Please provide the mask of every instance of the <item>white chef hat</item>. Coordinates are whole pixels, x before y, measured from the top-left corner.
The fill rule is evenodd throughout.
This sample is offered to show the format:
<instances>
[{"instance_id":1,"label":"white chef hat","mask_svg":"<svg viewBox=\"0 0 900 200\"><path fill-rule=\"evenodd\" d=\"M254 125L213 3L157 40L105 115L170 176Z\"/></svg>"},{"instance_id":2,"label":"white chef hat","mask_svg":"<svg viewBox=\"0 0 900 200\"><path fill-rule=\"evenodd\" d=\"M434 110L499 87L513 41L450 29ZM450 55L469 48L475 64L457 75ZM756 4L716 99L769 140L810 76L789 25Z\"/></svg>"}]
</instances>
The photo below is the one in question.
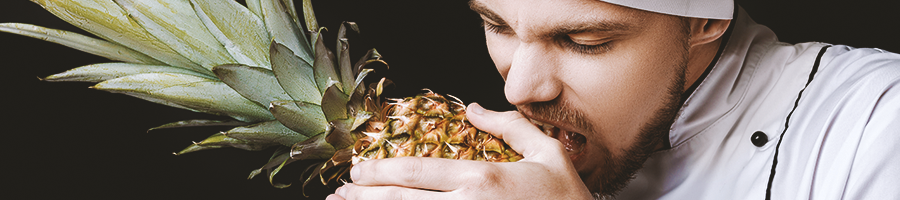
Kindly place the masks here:
<instances>
[{"instance_id":1,"label":"white chef hat","mask_svg":"<svg viewBox=\"0 0 900 200\"><path fill-rule=\"evenodd\" d=\"M678 16L698 18L721 19L731 19L733 14L734 2L733 0L601 0L610 3L637 9Z\"/></svg>"}]
</instances>

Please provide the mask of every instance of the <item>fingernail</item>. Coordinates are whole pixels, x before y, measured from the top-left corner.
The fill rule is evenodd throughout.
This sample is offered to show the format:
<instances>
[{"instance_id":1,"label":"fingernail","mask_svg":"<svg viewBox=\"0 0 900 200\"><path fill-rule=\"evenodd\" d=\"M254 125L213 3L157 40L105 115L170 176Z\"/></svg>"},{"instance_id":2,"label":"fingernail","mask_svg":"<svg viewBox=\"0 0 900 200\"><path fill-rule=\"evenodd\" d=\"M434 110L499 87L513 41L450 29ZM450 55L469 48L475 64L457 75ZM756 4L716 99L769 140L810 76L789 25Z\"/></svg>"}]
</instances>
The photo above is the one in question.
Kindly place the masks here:
<instances>
[{"instance_id":1,"label":"fingernail","mask_svg":"<svg viewBox=\"0 0 900 200\"><path fill-rule=\"evenodd\" d=\"M344 188L346 186L342 186L342 187L337 188L335 192L335 194L336 194L342 197L345 197L345 193Z\"/></svg>"},{"instance_id":2,"label":"fingernail","mask_svg":"<svg viewBox=\"0 0 900 200\"><path fill-rule=\"evenodd\" d=\"M351 180L356 181L360 176L361 165L359 165L364 163L362 161L361 163L357 164L357 166L351 168L350 174L351 178Z\"/></svg>"},{"instance_id":3,"label":"fingernail","mask_svg":"<svg viewBox=\"0 0 900 200\"><path fill-rule=\"evenodd\" d=\"M469 105L470 111L470 112L480 115L484 113L484 108L482 107L477 103L473 103Z\"/></svg>"}]
</instances>

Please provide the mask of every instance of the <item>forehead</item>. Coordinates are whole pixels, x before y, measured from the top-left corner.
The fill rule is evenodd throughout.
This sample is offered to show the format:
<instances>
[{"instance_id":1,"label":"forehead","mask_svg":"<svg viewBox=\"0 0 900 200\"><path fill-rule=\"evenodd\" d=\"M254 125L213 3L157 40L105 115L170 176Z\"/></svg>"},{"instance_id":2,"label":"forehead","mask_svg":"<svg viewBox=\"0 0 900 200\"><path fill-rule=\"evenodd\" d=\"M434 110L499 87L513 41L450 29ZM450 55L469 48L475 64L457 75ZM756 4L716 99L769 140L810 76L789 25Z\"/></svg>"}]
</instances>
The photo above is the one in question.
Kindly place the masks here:
<instances>
[{"instance_id":1,"label":"forehead","mask_svg":"<svg viewBox=\"0 0 900 200\"><path fill-rule=\"evenodd\" d=\"M563 27L603 25L620 25L620 28L640 28L641 24L650 16L648 12L612 4L596 0L472 0L470 3L472 10L481 14L489 20L507 25L516 30L518 34L532 33L536 34Z\"/></svg>"}]
</instances>

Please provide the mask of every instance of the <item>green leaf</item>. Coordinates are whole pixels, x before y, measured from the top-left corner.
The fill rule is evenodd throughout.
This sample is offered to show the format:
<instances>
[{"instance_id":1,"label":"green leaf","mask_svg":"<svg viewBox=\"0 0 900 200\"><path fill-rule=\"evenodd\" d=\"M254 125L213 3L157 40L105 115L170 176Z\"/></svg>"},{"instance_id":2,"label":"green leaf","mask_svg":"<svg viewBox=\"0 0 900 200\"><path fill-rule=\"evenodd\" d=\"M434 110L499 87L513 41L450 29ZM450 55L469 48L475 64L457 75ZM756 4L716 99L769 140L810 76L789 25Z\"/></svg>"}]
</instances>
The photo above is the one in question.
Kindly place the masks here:
<instances>
[{"instance_id":1,"label":"green leaf","mask_svg":"<svg viewBox=\"0 0 900 200\"><path fill-rule=\"evenodd\" d=\"M326 141L337 149L344 149L354 144L355 142L352 138L351 131L353 130L353 126L356 119L354 118L349 118L345 119L341 119L330 121L334 128L331 132L326 135Z\"/></svg>"},{"instance_id":2,"label":"green leaf","mask_svg":"<svg viewBox=\"0 0 900 200\"><path fill-rule=\"evenodd\" d=\"M206 27L212 34L225 48L238 63L271 69L268 54L270 38L263 21L256 15L236 1L208 0L191 0L194 9L199 17Z\"/></svg>"},{"instance_id":3,"label":"green leaf","mask_svg":"<svg viewBox=\"0 0 900 200\"><path fill-rule=\"evenodd\" d=\"M153 130L162 129L174 128L195 127L218 126L240 126L247 125L246 122L227 120L228 121L219 120L197 119L191 120L186 120L169 123L152 128L148 130L148 132Z\"/></svg>"},{"instance_id":4,"label":"green leaf","mask_svg":"<svg viewBox=\"0 0 900 200\"><path fill-rule=\"evenodd\" d=\"M112 60L135 63L152 64L165 64L144 54L115 43L93 38L72 32L42 27L28 24L14 23L0 23L0 31L12 33L39 39L63 45L75 49L92 54L107 58Z\"/></svg>"},{"instance_id":5,"label":"green leaf","mask_svg":"<svg viewBox=\"0 0 900 200\"><path fill-rule=\"evenodd\" d=\"M371 49L360 59L359 59L355 65L353 73L359 74L363 67L371 63L377 62L382 63L388 68L389 68L389 66L385 61L381 60L382 56L378 53L376 49Z\"/></svg>"},{"instance_id":6,"label":"green leaf","mask_svg":"<svg viewBox=\"0 0 900 200\"><path fill-rule=\"evenodd\" d=\"M108 80L97 84L93 88L116 93L122 93L165 105L201 112L229 116L241 121L250 122L269 121L275 118L264 108L251 101L246 99L222 82L190 75L170 73L148 73L129 76Z\"/></svg>"},{"instance_id":7,"label":"green leaf","mask_svg":"<svg viewBox=\"0 0 900 200\"><path fill-rule=\"evenodd\" d=\"M363 82L368 74L374 71L373 69L362 69L358 75L357 74L356 79L353 83L354 88L356 88L355 93L351 93L351 95L359 96L360 95L364 95L365 91L365 87L363 84Z\"/></svg>"},{"instance_id":8,"label":"green leaf","mask_svg":"<svg viewBox=\"0 0 900 200\"><path fill-rule=\"evenodd\" d=\"M274 41L270 49L271 53L272 67L274 74L282 88L295 100L309 102L316 104L321 104L321 92L317 89L312 66L302 60L294 54L286 47Z\"/></svg>"},{"instance_id":9,"label":"green leaf","mask_svg":"<svg viewBox=\"0 0 900 200\"><path fill-rule=\"evenodd\" d=\"M321 32L317 33L317 37L315 49L316 59L314 63L314 69L316 82L319 89L320 93L324 93L326 89L330 86L329 82L341 80L337 74L334 65L334 54L324 45L324 41Z\"/></svg>"},{"instance_id":10,"label":"green leaf","mask_svg":"<svg viewBox=\"0 0 900 200\"><path fill-rule=\"evenodd\" d=\"M71 24L109 41L117 43L144 54L170 65L194 70L202 73L206 73L211 75L211 71L206 70L198 64L191 61L175 51L167 45L156 38L130 17L119 5L112 1L106 0L32 0L53 14Z\"/></svg>"},{"instance_id":11,"label":"green leaf","mask_svg":"<svg viewBox=\"0 0 900 200\"><path fill-rule=\"evenodd\" d=\"M343 119L347 118L347 102L349 101L349 97L338 89L337 85L333 85L329 87L323 95L322 104L322 111L323 111L327 121L331 122L332 120L339 119Z\"/></svg>"},{"instance_id":12,"label":"green leaf","mask_svg":"<svg viewBox=\"0 0 900 200\"><path fill-rule=\"evenodd\" d=\"M237 127L225 132L225 135L229 137L242 140L268 144L279 144L285 146L291 146L294 144L308 139L309 137L296 132L286 127L279 122L280 121L272 121L264 122L246 126Z\"/></svg>"},{"instance_id":13,"label":"green leaf","mask_svg":"<svg viewBox=\"0 0 900 200\"><path fill-rule=\"evenodd\" d=\"M272 71L264 68L247 66L245 65L228 64L215 67L213 71L221 80L244 97L253 101L264 107L273 101L282 100L291 100L292 98L286 94L277 81Z\"/></svg>"},{"instance_id":14,"label":"green leaf","mask_svg":"<svg viewBox=\"0 0 900 200\"><path fill-rule=\"evenodd\" d=\"M305 102L285 101L273 101L269 109L276 119L284 125L292 130L304 135L311 137L323 133L328 129L328 125L322 110L321 106L314 104Z\"/></svg>"},{"instance_id":15,"label":"green leaf","mask_svg":"<svg viewBox=\"0 0 900 200\"><path fill-rule=\"evenodd\" d=\"M311 55L311 49L305 33L301 32L296 23L291 18L290 14L286 9L281 0L265 0L261 2L261 7L263 14L264 21L270 34L274 41L285 45L299 57L308 63L312 63L314 60Z\"/></svg>"},{"instance_id":16,"label":"green leaf","mask_svg":"<svg viewBox=\"0 0 900 200\"><path fill-rule=\"evenodd\" d=\"M260 0L246 0L245 2L248 9L256 15L262 19L263 15L261 9L261 5Z\"/></svg>"},{"instance_id":17,"label":"green leaf","mask_svg":"<svg viewBox=\"0 0 900 200\"><path fill-rule=\"evenodd\" d=\"M282 147L277 149L265 165L258 169L252 171L250 175L249 174L248 179L251 179L260 174L262 170L266 170L270 172L272 168L276 167L282 163L286 160L290 158L290 148L288 147Z\"/></svg>"},{"instance_id":18,"label":"green leaf","mask_svg":"<svg viewBox=\"0 0 900 200\"><path fill-rule=\"evenodd\" d=\"M307 31L310 32L317 32L319 28L317 22L312 5L311 0L303 0L303 10L304 18L306 23Z\"/></svg>"},{"instance_id":19,"label":"green leaf","mask_svg":"<svg viewBox=\"0 0 900 200\"><path fill-rule=\"evenodd\" d=\"M274 183L273 178L274 180L274 175L276 175L282 168L288 164L288 160L286 160L284 161L274 169L270 171L269 176L268 176L270 184L274 186L273 187L281 189L291 186L291 184Z\"/></svg>"},{"instance_id":20,"label":"green leaf","mask_svg":"<svg viewBox=\"0 0 900 200\"><path fill-rule=\"evenodd\" d=\"M117 3L136 21L149 32L154 36L180 54L210 70L215 66L236 62L224 47L209 31L193 9L189 2L181 0L177 1L159 0L116 0Z\"/></svg>"},{"instance_id":21,"label":"green leaf","mask_svg":"<svg viewBox=\"0 0 900 200\"><path fill-rule=\"evenodd\" d=\"M354 22L344 22L340 27L338 34L337 47L338 55L337 60L341 78L341 82L343 85L343 92L348 95L352 94L354 90L356 85L351 84L355 79L353 71L353 67L349 56L349 43L346 37L346 27L344 24L351 26L353 30L359 30Z\"/></svg>"},{"instance_id":22,"label":"green leaf","mask_svg":"<svg viewBox=\"0 0 900 200\"><path fill-rule=\"evenodd\" d=\"M55 82L67 81L90 82L99 82L108 80L137 74L150 73L177 73L212 79L217 79L211 76L190 70L168 66L148 65L142 64L120 63L99 63L80 67L46 77L43 80Z\"/></svg>"},{"instance_id":23,"label":"green leaf","mask_svg":"<svg viewBox=\"0 0 900 200\"><path fill-rule=\"evenodd\" d=\"M228 137L221 133L217 133L200 142L196 142L186 148L175 154L179 155L202 150L229 147L237 148L250 151L259 151L274 145L268 144L256 143L237 139Z\"/></svg>"},{"instance_id":24,"label":"green leaf","mask_svg":"<svg viewBox=\"0 0 900 200\"><path fill-rule=\"evenodd\" d=\"M324 134L321 134L304 141L296 144L292 146L291 155L293 159L301 160L314 159L328 159L332 157L335 152L335 148L325 140Z\"/></svg>"},{"instance_id":25,"label":"green leaf","mask_svg":"<svg viewBox=\"0 0 900 200\"><path fill-rule=\"evenodd\" d=\"M282 1L282 5L284 5L285 9L291 18L292 22L301 30L302 33L302 28L299 20L297 10L294 3L294 0L280 0Z\"/></svg>"}]
</instances>

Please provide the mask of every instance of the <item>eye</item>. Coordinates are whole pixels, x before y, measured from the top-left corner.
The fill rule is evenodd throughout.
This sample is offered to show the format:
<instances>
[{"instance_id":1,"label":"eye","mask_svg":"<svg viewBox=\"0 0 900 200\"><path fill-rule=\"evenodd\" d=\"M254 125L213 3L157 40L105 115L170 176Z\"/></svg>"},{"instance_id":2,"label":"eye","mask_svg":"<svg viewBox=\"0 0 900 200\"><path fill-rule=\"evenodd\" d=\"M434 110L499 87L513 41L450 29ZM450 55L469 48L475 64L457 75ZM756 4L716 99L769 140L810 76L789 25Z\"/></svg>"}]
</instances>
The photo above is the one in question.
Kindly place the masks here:
<instances>
[{"instance_id":1,"label":"eye","mask_svg":"<svg viewBox=\"0 0 900 200\"><path fill-rule=\"evenodd\" d=\"M487 31L494 33L503 35L504 34L512 34L512 32L511 28L505 25L493 24L485 20L483 23L483 25Z\"/></svg>"},{"instance_id":2,"label":"eye","mask_svg":"<svg viewBox=\"0 0 900 200\"><path fill-rule=\"evenodd\" d=\"M575 39L570 36L565 38L561 42L562 46L577 53L584 54L592 55L605 53L610 51L612 46L611 47L612 40L585 40Z\"/></svg>"}]
</instances>

